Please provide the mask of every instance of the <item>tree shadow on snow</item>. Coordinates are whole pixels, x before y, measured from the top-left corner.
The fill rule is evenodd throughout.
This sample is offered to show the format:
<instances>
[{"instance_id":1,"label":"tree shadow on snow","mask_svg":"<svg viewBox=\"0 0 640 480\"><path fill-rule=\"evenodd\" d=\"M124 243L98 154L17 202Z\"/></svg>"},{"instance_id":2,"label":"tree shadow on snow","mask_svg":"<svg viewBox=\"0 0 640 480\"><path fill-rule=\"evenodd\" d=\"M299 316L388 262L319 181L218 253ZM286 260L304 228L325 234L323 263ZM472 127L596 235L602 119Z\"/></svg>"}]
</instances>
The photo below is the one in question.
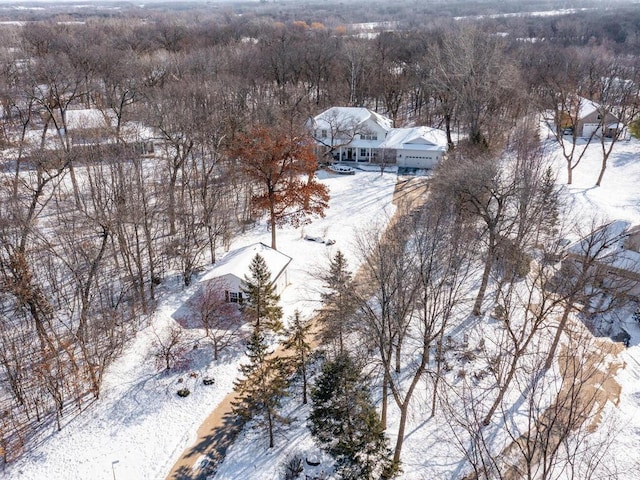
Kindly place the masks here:
<instances>
[{"instance_id":1,"label":"tree shadow on snow","mask_svg":"<svg viewBox=\"0 0 640 480\"><path fill-rule=\"evenodd\" d=\"M196 459L204 455L205 461L190 469L188 467L182 466L175 472L171 478L177 480L204 480L214 472L219 464L224 458L228 449L233 443L242 428L242 422L237 416L227 413L223 418L221 425L212 428L210 432L204 437L185 454L184 458L192 458Z\"/></svg>"}]
</instances>

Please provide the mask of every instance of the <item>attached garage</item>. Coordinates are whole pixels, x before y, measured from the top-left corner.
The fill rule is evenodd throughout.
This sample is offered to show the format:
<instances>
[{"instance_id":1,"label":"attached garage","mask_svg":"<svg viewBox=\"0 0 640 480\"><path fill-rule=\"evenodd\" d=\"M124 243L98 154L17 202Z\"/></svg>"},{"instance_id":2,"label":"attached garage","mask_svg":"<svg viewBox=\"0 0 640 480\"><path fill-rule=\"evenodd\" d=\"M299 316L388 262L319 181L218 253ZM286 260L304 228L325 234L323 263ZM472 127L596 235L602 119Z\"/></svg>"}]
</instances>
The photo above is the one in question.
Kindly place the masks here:
<instances>
[{"instance_id":1,"label":"attached garage","mask_svg":"<svg viewBox=\"0 0 640 480\"><path fill-rule=\"evenodd\" d=\"M584 137L599 136L599 132L600 126L599 124L587 123L586 122L583 126L582 131L582 135L580 136Z\"/></svg>"},{"instance_id":2,"label":"attached garage","mask_svg":"<svg viewBox=\"0 0 640 480\"><path fill-rule=\"evenodd\" d=\"M443 131L426 127L414 127L410 128L396 128L389 132L385 141L379 148L394 150L396 153L396 162L399 168L428 169L432 169L438 164L447 149L446 135Z\"/></svg>"},{"instance_id":3,"label":"attached garage","mask_svg":"<svg viewBox=\"0 0 640 480\"><path fill-rule=\"evenodd\" d=\"M400 167L405 167L421 169L431 169L436 166L440 158L436 152L415 151L415 152L405 150L397 154L397 165Z\"/></svg>"}]
</instances>

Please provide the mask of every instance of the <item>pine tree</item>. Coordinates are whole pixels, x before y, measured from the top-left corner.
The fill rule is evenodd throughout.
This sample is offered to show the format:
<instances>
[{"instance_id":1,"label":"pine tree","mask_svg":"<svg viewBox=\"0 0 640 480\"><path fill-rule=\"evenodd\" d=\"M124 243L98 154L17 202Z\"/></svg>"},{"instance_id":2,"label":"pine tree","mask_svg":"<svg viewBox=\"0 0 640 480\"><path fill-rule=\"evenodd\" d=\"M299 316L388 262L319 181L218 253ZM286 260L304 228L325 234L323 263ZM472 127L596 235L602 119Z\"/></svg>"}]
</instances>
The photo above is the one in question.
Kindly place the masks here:
<instances>
[{"instance_id":1,"label":"pine tree","mask_svg":"<svg viewBox=\"0 0 640 480\"><path fill-rule=\"evenodd\" d=\"M285 348L293 351L295 355L292 360L295 368L302 376L303 388L303 404L307 404L307 363L309 354L311 350L311 346L308 340L311 332L312 325L310 321L301 319L300 312L296 310L292 319L290 327L286 331L286 339L283 344Z\"/></svg>"},{"instance_id":2,"label":"pine tree","mask_svg":"<svg viewBox=\"0 0 640 480\"><path fill-rule=\"evenodd\" d=\"M279 331L282 327L281 321L282 315L282 310L278 303L280 299L279 295L275 291L275 286L271 281L271 273L268 268L264 259L260 254L256 254L250 265L250 276L245 275L241 288L246 298L242 305L242 310L249 320L253 321L256 330L260 330L263 326L270 329L275 332Z\"/></svg>"},{"instance_id":3,"label":"pine tree","mask_svg":"<svg viewBox=\"0 0 640 480\"><path fill-rule=\"evenodd\" d=\"M269 440L269 448L274 447L274 434L276 426L280 423L285 423L286 419L277 413L282 399L286 394L288 373L282 359L277 357L268 358L272 353L269 349L263 333L255 328L247 344L248 364L241 365L240 369L244 378L236 383L235 386L239 393L238 400L232 403L233 412L244 421L254 419L266 430Z\"/></svg>"},{"instance_id":4,"label":"pine tree","mask_svg":"<svg viewBox=\"0 0 640 480\"><path fill-rule=\"evenodd\" d=\"M367 386L361 377L361 370L347 354L339 354L333 361L329 361L324 365L322 373L311 393L312 407L309 419L309 426L312 434L324 449L335 458L340 478L347 480L364 480L382 478L393 478L395 469L391 460L391 453L384 434L384 430L370 396Z\"/></svg>"},{"instance_id":5,"label":"pine tree","mask_svg":"<svg viewBox=\"0 0 640 480\"><path fill-rule=\"evenodd\" d=\"M337 342L338 346L338 352L342 353L344 349L344 342L345 328L348 324L347 321L353 313L354 307L349 291L352 276L350 271L348 270L347 261L341 251L337 251L336 255L331 260L327 274L323 278L326 290L322 295L323 306L321 314L322 330L321 335L322 341L328 343Z\"/></svg>"}]
</instances>

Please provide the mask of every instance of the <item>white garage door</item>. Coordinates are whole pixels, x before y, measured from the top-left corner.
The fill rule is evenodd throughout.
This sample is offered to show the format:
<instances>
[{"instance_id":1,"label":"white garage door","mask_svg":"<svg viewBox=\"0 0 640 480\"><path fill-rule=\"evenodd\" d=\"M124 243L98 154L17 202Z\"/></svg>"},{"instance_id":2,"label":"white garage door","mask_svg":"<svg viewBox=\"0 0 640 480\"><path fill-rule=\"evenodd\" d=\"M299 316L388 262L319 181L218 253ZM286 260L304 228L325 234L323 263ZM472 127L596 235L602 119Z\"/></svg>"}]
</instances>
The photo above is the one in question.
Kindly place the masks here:
<instances>
[{"instance_id":1,"label":"white garage door","mask_svg":"<svg viewBox=\"0 0 640 480\"><path fill-rule=\"evenodd\" d=\"M593 135L597 135L597 131L599 128L599 124L585 124L584 123L582 136L587 138Z\"/></svg>"},{"instance_id":2,"label":"white garage door","mask_svg":"<svg viewBox=\"0 0 640 480\"><path fill-rule=\"evenodd\" d=\"M426 169L431 169L435 167L438 161L438 155L434 153L413 152L410 154L403 153L401 158L398 158L397 165L411 168Z\"/></svg>"}]
</instances>

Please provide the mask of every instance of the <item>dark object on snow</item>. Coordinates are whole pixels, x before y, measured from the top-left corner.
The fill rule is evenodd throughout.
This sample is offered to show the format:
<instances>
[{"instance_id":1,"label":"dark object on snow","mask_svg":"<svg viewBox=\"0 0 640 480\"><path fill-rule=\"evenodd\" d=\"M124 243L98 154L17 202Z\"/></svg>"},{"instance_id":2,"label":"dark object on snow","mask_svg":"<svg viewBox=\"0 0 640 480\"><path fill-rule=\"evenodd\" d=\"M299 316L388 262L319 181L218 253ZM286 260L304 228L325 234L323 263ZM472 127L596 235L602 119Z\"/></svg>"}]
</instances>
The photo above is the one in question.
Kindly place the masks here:
<instances>
[{"instance_id":1,"label":"dark object on snow","mask_svg":"<svg viewBox=\"0 0 640 480\"><path fill-rule=\"evenodd\" d=\"M331 172L344 175L355 175L356 172L354 168L346 165L342 165L338 164L336 165L332 165L328 167Z\"/></svg>"},{"instance_id":2,"label":"dark object on snow","mask_svg":"<svg viewBox=\"0 0 640 480\"><path fill-rule=\"evenodd\" d=\"M203 377L203 384L207 386L216 384L215 383L215 379L212 377Z\"/></svg>"},{"instance_id":3,"label":"dark object on snow","mask_svg":"<svg viewBox=\"0 0 640 480\"><path fill-rule=\"evenodd\" d=\"M177 391L177 395L180 397L186 397L190 394L190 390L188 388L184 388Z\"/></svg>"},{"instance_id":4,"label":"dark object on snow","mask_svg":"<svg viewBox=\"0 0 640 480\"><path fill-rule=\"evenodd\" d=\"M331 239L326 239L320 236L318 236L306 234L303 239L310 241L319 243L323 243L327 245L333 245L336 243L335 240Z\"/></svg>"},{"instance_id":5,"label":"dark object on snow","mask_svg":"<svg viewBox=\"0 0 640 480\"><path fill-rule=\"evenodd\" d=\"M308 455L306 458L306 463L311 466L317 466L321 464L320 460L317 455Z\"/></svg>"},{"instance_id":6,"label":"dark object on snow","mask_svg":"<svg viewBox=\"0 0 640 480\"><path fill-rule=\"evenodd\" d=\"M612 341L623 343L625 347L629 347L631 338L630 334L625 330L621 329L622 330L615 335L611 337Z\"/></svg>"}]
</instances>

